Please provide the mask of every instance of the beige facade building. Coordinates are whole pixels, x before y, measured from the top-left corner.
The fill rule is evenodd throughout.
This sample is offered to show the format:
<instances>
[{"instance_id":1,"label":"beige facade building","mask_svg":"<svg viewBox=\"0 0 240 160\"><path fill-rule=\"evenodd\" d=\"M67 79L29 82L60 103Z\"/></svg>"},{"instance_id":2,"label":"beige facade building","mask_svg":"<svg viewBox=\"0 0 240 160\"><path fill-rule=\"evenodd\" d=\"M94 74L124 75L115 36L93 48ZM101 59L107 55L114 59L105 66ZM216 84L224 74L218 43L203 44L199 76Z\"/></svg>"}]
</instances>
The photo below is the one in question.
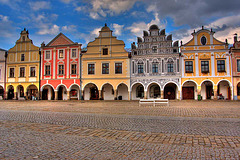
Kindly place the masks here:
<instances>
[{"instance_id":1,"label":"beige facade building","mask_svg":"<svg viewBox=\"0 0 240 160\"><path fill-rule=\"evenodd\" d=\"M114 36L113 37L112 32L106 24L101 30L98 37L87 45L87 49L86 53L83 53L82 58L82 86L83 96L84 100L92 100L97 99L110 100L119 99L128 100L130 97L130 90L129 88L130 84L129 63L128 52L124 49L125 45L123 41L119 40Z\"/></svg>"}]
</instances>

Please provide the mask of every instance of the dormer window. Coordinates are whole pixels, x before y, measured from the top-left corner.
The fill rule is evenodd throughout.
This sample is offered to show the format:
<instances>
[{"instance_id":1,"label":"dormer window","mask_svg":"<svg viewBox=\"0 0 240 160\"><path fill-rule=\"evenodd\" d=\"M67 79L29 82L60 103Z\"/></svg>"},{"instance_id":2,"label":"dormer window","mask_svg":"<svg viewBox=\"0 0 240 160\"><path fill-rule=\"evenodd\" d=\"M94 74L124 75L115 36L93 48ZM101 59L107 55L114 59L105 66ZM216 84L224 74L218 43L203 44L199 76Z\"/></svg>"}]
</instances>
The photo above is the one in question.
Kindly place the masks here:
<instances>
[{"instance_id":1,"label":"dormer window","mask_svg":"<svg viewBox=\"0 0 240 160\"><path fill-rule=\"evenodd\" d=\"M205 36L202 36L201 40L201 44L204 45L206 45L207 40Z\"/></svg>"},{"instance_id":2,"label":"dormer window","mask_svg":"<svg viewBox=\"0 0 240 160\"><path fill-rule=\"evenodd\" d=\"M21 61L25 61L25 55L23 54L21 54Z\"/></svg>"},{"instance_id":3,"label":"dormer window","mask_svg":"<svg viewBox=\"0 0 240 160\"><path fill-rule=\"evenodd\" d=\"M22 41L25 41L25 36L23 36L22 39Z\"/></svg>"},{"instance_id":4,"label":"dormer window","mask_svg":"<svg viewBox=\"0 0 240 160\"><path fill-rule=\"evenodd\" d=\"M108 55L108 48L103 48L103 55Z\"/></svg>"}]
</instances>

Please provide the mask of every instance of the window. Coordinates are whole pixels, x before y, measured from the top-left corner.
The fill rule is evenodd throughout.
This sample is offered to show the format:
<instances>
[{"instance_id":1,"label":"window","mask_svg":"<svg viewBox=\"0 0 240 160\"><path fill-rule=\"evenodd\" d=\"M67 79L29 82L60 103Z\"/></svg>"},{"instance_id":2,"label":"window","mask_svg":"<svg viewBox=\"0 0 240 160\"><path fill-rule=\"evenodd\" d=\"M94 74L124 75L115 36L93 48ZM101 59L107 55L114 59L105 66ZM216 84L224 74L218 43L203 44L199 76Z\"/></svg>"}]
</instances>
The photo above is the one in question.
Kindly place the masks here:
<instances>
[{"instance_id":1,"label":"window","mask_svg":"<svg viewBox=\"0 0 240 160\"><path fill-rule=\"evenodd\" d=\"M143 98L144 96L144 89L142 85L139 85L136 89L136 97L139 98Z\"/></svg>"},{"instance_id":2,"label":"window","mask_svg":"<svg viewBox=\"0 0 240 160\"><path fill-rule=\"evenodd\" d=\"M20 67L20 77L25 77L25 67Z\"/></svg>"},{"instance_id":3,"label":"window","mask_svg":"<svg viewBox=\"0 0 240 160\"><path fill-rule=\"evenodd\" d=\"M21 54L21 61L25 61L25 55L23 54Z\"/></svg>"},{"instance_id":4,"label":"window","mask_svg":"<svg viewBox=\"0 0 240 160\"><path fill-rule=\"evenodd\" d=\"M201 72L204 73L208 73L209 71L209 61L201 61Z\"/></svg>"},{"instance_id":5,"label":"window","mask_svg":"<svg viewBox=\"0 0 240 160\"><path fill-rule=\"evenodd\" d=\"M152 66L152 73L158 73L158 64L157 63L153 63Z\"/></svg>"},{"instance_id":6,"label":"window","mask_svg":"<svg viewBox=\"0 0 240 160\"><path fill-rule=\"evenodd\" d=\"M115 74L122 74L122 63L115 63Z\"/></svg>"},{"instance_id":7,"label":"window","mask_svg":"<svg viewBox=\"0 0 240 160\"><path fill-rule=\"evenodd\" d=\"M173 72L173 63L169 63L171 64L168 64L168 71L169 73Z\"/></svg>"},{"instance_id":8,"label":"window","mask_svg":"<svg viewBox=\"0 0 240 160\"><path fill-rule=\"evenodd\" d=\"M240 72L240 59L238 60L237 61L237 72Z\"/></svg>"},{"instance_id":9,"label":"window","mask_svg":"<svg viewBox=\"0 0 240 160\"><path fill-rule=\"evenodd\" d=\"M205 36L204 35L201 39L201 41L202 45L206 45L207 40Z\"/></svg>"},{"instance_id":10,"label":"window","mask_svg":"<svg viewBox=\"0 0 240 160\"><path fill-rule=\"evenodd\" d=\"M59 70L58 74L61 75L65 74L64 73L64 65L59 65Z\"/></svg>"},{"instance_id":11,"label":"window","mask_svg":"<svg viewBox=\"0 0 240 160\"><path fill-rule=\"evenodd\" d=\"M185 73L193 73L193 61L185 61Z\"/></svg>"},{"instance_id":12,"label":"window","mask_svg":"<svg viewBox=\"0 0 240 160\"><path fill-rule=\"evenodd\" d=\"M63 52L63 50L59 50L59 58L63 58L64 57Z\"/></svg>"},{"instance_id":13,"label":"window","mask_svg":"<svg viewBox=\"0 0 240 160\"><path fill-rule=\"evenodd\" d=\"M103 48L103 55L108 55L108 48Z\"/></svg>"},{"instance_id":14,"label":"window","mask_svg":"<svg viewBox=\"0 0 240 160\"><path fill-rule=\"evenodd\" d=\"M225 60L217 60L217 71L220 72L225 72Z\"/></svg>"},{"instance_id":15,"label":"window","mask_svg":"<svg viewBox=\"0 0 240 160\"><path fill-rule=\"evenodd\" d=\"M102 74L109 74L109 63L103 63L102 66Z\"/></svg>"},{"instance_id":16,"label":"window","mask_svg":"<svg viewBox=\"0 0 240 160\"><path fill-rule=\"evenodd\" d=\"M138 64L138 74L142 74L143 72L143 64Z\"/></svg>"},{"instance_id":17,"label":"window","mask_svg":"<svg viewBox=\"0 0 240 160\"><path fill-rule=\"evenodd\" d=\"M30 67L30 77L35 77L35 67Z\"/></svg>"},{"instance_id":18,"label":"window","mask_svg":"<svg viewBox=\"0 0 240 160\"><path fill-rule=\"evenodd\" d=\"M50 51L46 51L45 54L45 59L50 59Z\"/></svg>"},{"instance_id":19,"label":"window","mask_svg":"<svg viewBox=\"0 0 240 160\"><path fill-rule=\"evenodd\" d=\"M88 64L88 74L94 74L95 72L95 64Z\"/></svg>"},{"instance_id":20,"label":"window","mask_svg":"<svg viewBox=\"0 0 240 160\"><path fill-rule=\"evenodd\" d=\"M157 53L157 46L153 46L152 49L152 53Z\"/></svg>"},{"instance_id":21,"label":"window","mask_svg":"<svg viewBox=\"0 0 240 160\"><path fill-rule=\"evenodd\" d=\"M76 52L77 54L76 50L77 49L72 49L72 58L76 58Z\"/></svg>"},{"instance_id":22,"label":"window","mask_svg":"<svg viewBox=\"0 0 240 160\"><path fill-rule=\"evenodd\" d=\"M10 73L9 77L12 78L14 77L14 68L10 68Z\"/></svg>"},{"instance_id":23,"label":"window","mask_svg":"<svg viewBox=\"0 0 240 160\"><path fill-rule=\"evenodd\" d=\"M45 75L50 75L50 65L46 65L45 68Z\"/></svg>"},{"instance_id":24,"label":"window","mask_svg":"<svg viewBox=\"0 0 240 160\"><path fill-rule=\"evenodd\" d=\"M2 76L1 75L1 68L0 71L0 81Z\"/></svg>"},{"instance_id":25,"label":"window","mask_svg":"<svg viewBox=\"0 0 240 160\"><path fill-rule=\"evenodd\" d=\"M238 83L237 88L237 96L240 96L240 87Z\"/></svg>"},{"instance_id":26,"label":"window","mask_svg":"<svg viewBox=\"0 0 240 160\"><path fill-rule=\"evenodd\" d=\"M77 64L72 64L71 67L71 73L72 75L77 74Z\"/></svg>"}]
</instances>

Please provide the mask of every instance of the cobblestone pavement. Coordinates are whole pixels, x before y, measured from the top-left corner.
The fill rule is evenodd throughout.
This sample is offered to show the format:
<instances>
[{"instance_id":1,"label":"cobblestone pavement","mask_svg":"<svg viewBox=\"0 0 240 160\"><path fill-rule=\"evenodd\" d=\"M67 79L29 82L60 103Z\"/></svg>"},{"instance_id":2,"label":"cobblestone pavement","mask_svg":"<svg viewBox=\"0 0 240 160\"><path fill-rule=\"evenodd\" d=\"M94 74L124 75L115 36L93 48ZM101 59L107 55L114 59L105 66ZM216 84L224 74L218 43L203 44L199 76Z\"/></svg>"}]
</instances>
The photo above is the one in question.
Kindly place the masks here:
<instances>
[{"instance_id":1,"label":"cobblestone pavement","mask_svg":"<svg viewBox=\"0 0 240 160\"><path fill-rule=\"evenodd\" d=\"M143 105L139 107L138 105L138 101L84 101L0 101L0 110L13 110L38 111L61 112L70 112L102 114L135 115L159 116L184 117L201 117L224 118L240 118L240 101L224 101L220 100L216 101L201 101L188 100L184 101L170 101L170 106L157 106L155 107Z\"/></svg>"},{"instance_id":2,"label":"cobblestone pavement","mask_svg":"<svg viewBox=\"0 0 240 160\"><path fill-rule=\"evenodd\" d=\"M89 103L63 102L58 103L45 101L46 105L53 105L52 111L49 106L45 107L41 106L43 102L38 103L32 102L3 102L0 106L0 159L240 159L240 122L239 115L240 105L236 102L221 102L216 101L212 102L202 102L206 105L193 101L186 101L182 102L172 101L169 109L165 106L160 106L156 107L146 106L138 107L137 102L100 102L98 107L98 102ZM91 106L97 110L94 114ZM157 110L160 110L164 112L153 113ZM116 111L119 107L121 111ZM227 111L226 107L231 110ZM130 111L129 114L124 112ZM71 108L65 109L67 107Z\"/></svg>"}]
</instances>

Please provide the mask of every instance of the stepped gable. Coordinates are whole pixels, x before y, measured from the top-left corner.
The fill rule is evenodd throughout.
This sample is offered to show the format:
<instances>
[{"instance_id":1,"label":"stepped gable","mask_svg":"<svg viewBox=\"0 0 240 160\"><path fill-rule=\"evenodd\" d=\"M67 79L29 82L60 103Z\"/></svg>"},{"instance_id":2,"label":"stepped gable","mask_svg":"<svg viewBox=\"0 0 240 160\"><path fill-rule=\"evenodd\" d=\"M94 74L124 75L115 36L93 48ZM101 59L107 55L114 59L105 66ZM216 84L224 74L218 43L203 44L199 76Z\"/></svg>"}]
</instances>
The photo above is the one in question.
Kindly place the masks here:
<instances>
[{"instance_id":1,"label":"stepped gable","mask_svg":"<svg viewBox=\"0 0 240 160\"><path fill-rule=\"evenodd\" d=\"M60 46L74 44L74 42L72 41L62 33L59 33L53 40L49 42L46 46Z\"/></svg>"}]
</instances>

